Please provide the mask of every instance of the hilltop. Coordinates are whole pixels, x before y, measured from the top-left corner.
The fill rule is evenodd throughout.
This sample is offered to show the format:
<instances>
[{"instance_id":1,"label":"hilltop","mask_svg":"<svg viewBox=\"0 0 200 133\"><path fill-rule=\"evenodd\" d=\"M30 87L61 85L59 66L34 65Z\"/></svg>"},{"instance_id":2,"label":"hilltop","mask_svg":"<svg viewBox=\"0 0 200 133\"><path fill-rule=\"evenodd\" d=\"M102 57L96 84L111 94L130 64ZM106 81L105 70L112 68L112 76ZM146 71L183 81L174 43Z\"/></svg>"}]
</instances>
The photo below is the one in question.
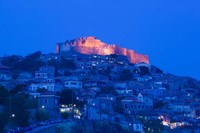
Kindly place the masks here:
<instances>
[{"instance_id":1,"label":"hilltop","mask_svg":"<svg viewBox=\"0 0 200 133\"><path fill-rule=\"evenodd\" d=\"M139 54L134 51L135 50L130 50L126 48L122 48L117 45L113 44L107 44L99 40L95 37L90 36L88 37L84 37L72 40L67 40L67 41L62 43L58 43L56 46L56 52L58 53L62 53L71 51L76 52L83 54L92 55L90 54L107 55L114 54L118 55L122 55L126 56L129 61L134 64L143 62L145 63L149 63L149 60L147 55Z\"/></svg>"}]
</instances>

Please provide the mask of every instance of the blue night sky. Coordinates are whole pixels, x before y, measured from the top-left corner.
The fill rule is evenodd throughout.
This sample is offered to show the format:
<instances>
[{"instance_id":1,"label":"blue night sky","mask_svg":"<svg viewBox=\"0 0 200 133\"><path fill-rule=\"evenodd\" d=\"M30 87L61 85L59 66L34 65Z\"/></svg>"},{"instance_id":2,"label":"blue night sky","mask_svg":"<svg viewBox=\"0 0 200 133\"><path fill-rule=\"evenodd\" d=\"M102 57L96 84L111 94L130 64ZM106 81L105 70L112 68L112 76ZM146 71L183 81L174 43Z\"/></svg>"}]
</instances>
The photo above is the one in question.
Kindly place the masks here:
<instances>
[{"instance_id":1,"label":"blue night sky","mask_svg":"<svg viewBox=\"0 0 200 133\"><path fill-rule=\"evenodd\" d=\"M55 51L55 46L56 42L61 42L67 40L90 35L95 36L104 42L109 43L114 43L127 48L133 49L139 53L149 54L151 64L155 65L167 72L179 75L188 75L200 79L200 7L199 9L200 1L198 0L115 0L0 0L0 55L19 54L24 55L39 50L47 53Z\"/></svg>"}]
</instances>

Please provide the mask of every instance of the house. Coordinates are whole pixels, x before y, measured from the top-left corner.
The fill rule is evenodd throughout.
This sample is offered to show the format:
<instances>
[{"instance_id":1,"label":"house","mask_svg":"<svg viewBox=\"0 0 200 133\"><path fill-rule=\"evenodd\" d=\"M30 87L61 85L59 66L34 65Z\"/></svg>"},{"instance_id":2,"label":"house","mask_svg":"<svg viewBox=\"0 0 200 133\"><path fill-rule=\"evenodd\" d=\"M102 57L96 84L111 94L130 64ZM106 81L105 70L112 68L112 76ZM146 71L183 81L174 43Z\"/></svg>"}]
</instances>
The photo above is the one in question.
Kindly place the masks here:
<instances>
[{"instance_id":1,"label":"house","mask_svg":"<svg viewBox=\"0 0 200 133\"><path fill-rule=\"evenodd\" d=\"M88 114L87 118L89 119L87 120L105 120L115 122L121 122L124 118L122 115L114 112L110 112L106 113L102 112L100 113L97 109L91 108L89 108L87 112Z\"/></svg>"},{"instance_id":2,"label":"house","mask_svg":"<svg viewBox=\"0 0 200 133\"><path fill-rule=\"evenodd\" d=\"M120 76L120 73L118 72L111 71L110 74L110 79L113 81L118 81Z\"/></svg>"},{"instance_id":3,"label":"house","mask_svg":"<svg viewBox=\"0 0 200 133\"><path fill-rule=\"evenodd\" d=\"M41 82L47 82L51 83L54 82L55 68L50 66L42 66L44 67L40 67L38 72L37 70L35 73L35 77L36 81Z\"/></svg>"},{"instance_id":4,"label":"house","mask_svg":"<svg viewBox=\"0 0 200 133\"><path fill-rule=\"evenodd\" d=\"M136 69L134 65L126 65L125 64L124 69L129 70L132 72Z\"/></svg>"},{"instance_id":5,"label":"house","mask_svg":"<svg viewBox=\"0 0 200 133\"><path fill-rule=\"evenodd\" d=\"M18 83L23 83L21 84L33 81L32 73L27 72L24 72L20 73L16 80Z\"/></svg>"},{"instance_id":6,"label":"house","mask_svg":"<svg viewBox=\"0 0 200 133\"><path fill-rule=\"evenodd\" d=\"M118 88L114 90L120 95L124 96L128 95L130 95L128 96L133 95L133 90L132 89L124 88Z\"/></svg>"},{"instance_id":7,"label":"house","mask_svg":"<svg viewBox=\"0 0 200 133\"><path fill-rule=\"evenodd\" d=\"M109 94L100 94L102 95L99 95L95 98L97 99L99 99L104 100L102 99L107 100L115 101L116 100L116 96Z\"/></svg>"},{"instance_id":8,"label":"house","mask_svg":"<svg viewBox=\"0 0 200 133\"><path fill-rule=\"evenodd\" d=\"M144 132L144 125L139 121L134 121L129 125L132 126L133 132L145 133Z\"/></svg>"},{"instance_id":9,"label":"house","mask_svg":"<svg viewBox=\"0 0 200 133\"><path fill-rule=\"evenodd\" d=\"M95 99L88 99L87 101L87 105L88 119L91 120L101 120L105 119L105 120L109 118L109 113L113 112L113 105L115 100L115 96L109 95L101 95Z\"/></svg>"},{"instance_id":10,"label":"house","mask_svg":"<svg viewBox=\"0 0 200 133\"><path fill-rule=\"evenodd\" d=\"M128 86L127 82L114 82L113 85L115 89L122 88L122 89L126 89Z\"/></svg>"},{"instance_id":11,"label":"house","mask_svg":"<svg viewBox=\"0 0 200 133\"><path fill-rule=\"evenodd\" d=\"M120 72L124 70L123 66L119 65L114 65L114 67L110 70L113 72Z\"/></svg>"},{"instance_id":12,"label":"house","mask_svg":"<svg viewBox=\"0 0 200 133\"><path fill-rule=\"evenodd\" d=\"M58 70L58 75L63 76L67 76L71 74L72 72L72 70L68 68L61 68L59 69Z\"/></svg>"},{"instance_id":13,"label":"house","mask_svg":"<svg viewBox=\"0 0 200 133\"><path fill-rule=\"evenodd\" d=\"M194 109L195 116L196 118L200 118L200 106L195 106Z\"/></svg>"},{"instance_id":14,"label":"house","mask_svg":"<svg viewBox=\"0 0 200 133\"><path fill-rule=\"evenodd\" d=\"M82 101L87 101L87 100L95 97L96 92L92 90L88 90L82 89L80 90L79 99L82 99Z\"/></svg>"},{"instance_id":15,"label":"house","mask_svg":"<svg viewBox=\"0 0 200 133\"><path fill-rule=\"evenodd\" d=\"M0 86L2 86L6 88L8 90L10 90L14 88L15 87L15 83L11 81L4 81L0 80Z\"/></svg>"},{"instance_id":16,"label":"house","mask_svg":"<svg viewBox=\"0 0 200 133\"><path fill-rule=\"evenodd\" d=\"M165 89L156 89L152 88L154 89L145 89L143 90L143 94L147 94L146 95L154 97L154 98L163 97L165 93Z\"/></svg>"},{"instance_id":17,"label":"house","mask_svg":"<svg viewBox=\"0 0 200 133\"><path fill-rule=\"evenodd\" d=\"M191 111L191 106L189 105L183 104L179 103L181 104L172 104L170 107L172 110L173 111L177 113L190 113Z\"/></svg>"},{"instance_id":18,"label":"house","mask_svg":"<svg viewBox=\"0 0 200 133\"><path fill-rule=\"evenodd\" d=\"M118 121L116 122L120 121L120 116L118 115L119 116L115 115L114 115L111 113L106 113L102 112L100 113L97 109L91 108L89 108L87 112L88 114L88 118L87 116L88 120L100 120L115 121L115 122Z\"/></svg>"},{"instance_id":19,"label":"house","mask_svg":"<svg viewBox=\"0 0 200 133\"><path fill-rule=\"evenodd\" d=\"M93 108L88 108L87 110L88 120L101 120L99 111L97 109Z\"/></svg>"},{"instance_id":20,"label":"house","mask_svg":"<svg viewBox=\"0 0 200 133\"><path fill-rule=\"evenodd\" d=\"M73 74L69 76L66 76L65 79L68 80L79 80L79 81L83 79L84 77L85 79L85 76L77 74Z\"/></svg>"},{"instance_id":21,"label":"house","mask_svg":"<svg viewBox=\"0 0 200 133\"><path fill-rule=\"evenodd\" d=\"M96 75L90 76L89 79L92 80L102 81L108 83L109 79L108 77L100 74L98 74Z\"/></svg>"},{"instance_id":22,"label":"house","mask_svg":"<svg viewBox=\"0 0 200 133\"><path fill-rule=\"evenodd\" d=\"M58 54L43 54L40 56L40 60L46 63L47 63L52 60L62 61L61 60L61 56Z\"/></svg>"},{"instance_id":23,"label":"house","mask_svg":"<svg viewBox=\"0 0 200 133\"><path fill-rule=\"evenodd\" d=\"M112 98L106 99L99 98L97 99L88 99L87 103L88 107L97 109L98 110L101 112L112 112L113 111L113 107L114 101Z\"/></svg>"},{"instance_id":24,"label":"house","mask_svg":"<svg viewBox=\"0 0 200 133\"><path fill-rule=\"evenodd\" d=\"M68 80L64 82L64 87L68 88L69 89L82 89L82 82L77 80Z\"/></svg>"},{"instance_id":25,"label":"house","mask_svg":"<svg viewBox=\"0 0 200 133\"><path fill-rule=\"evenodd\" d=\"M153 79L151 76L147 75L143 76L136 76L133 78L139 82L146 82Z\"/></svg>"},{"instance_id":26,"label":"house","mask_svg":"<svg viewBox=\"0 0 200 133\"><path fill-rule=\"evenodd\" d=\"M143 96L140 92L137 97L139 101L144 103L146 106L146 108L151 109L153 109L153 100L145 96Z\"/></svg>"},{"instance_id":27,"label":"house","mask_svg":"<svg viewBox=\"0 0 200 133\"><path fill-rule=\"evenodd\" d=\"M99 88L106 87L108 86L108 83L103 81L97 80L88 80L84 82L84 88L88 88L93 90L98 91L101 89Z\"/></svg>"},{"instance_id":28,"label":"house","mask_svg":"<svg viewBox=\"0 0 200 133\"><path fill-rule=\"evenodd\" d=\"M46 93L41 93L38 97L37 95L38 101L38 106L39 108L54 109L59 107L59 96L54 95L54 93L48 92L44 92Z\"/></svg>"},{"instance_id":29,"label":"house","mask_svg":"<svg viewBox=\"0 0 200 133\"><path fill-rule=\"evenodd\" d=\"M11 68L3 65L0 65L0 80L6 81L10 81L12 78L11 72Z\"/></svg>"},{"instance_id":30,"label":"house","mask_svg":"<svg viewBox=\"0 0 200 133\"><path fill-rule=\"evenodd\" d=\"M48 115L49 113L50 118L54 118L55 119L59 118L59 99L60 97L53 94L55 93L47 92L45 93L42 93L37 97L38 101L38 108L43 110L47 111Z\"/></svg>"},{"instance_id":31,"label":"house","mask_svg":"<svg viewBox=\"0 0 200 133\"><path fill-rule=\"evenodd\" d=\"M127 114L134 115L135 114L139 114L146 111L146 107L144 103L137 100L139 99L136 98L129 98L131 99L126 99L122 100L123 107L124 109L124 113Z\"/></svg>"},{"instance_id":32,"label":"house","mask_svg":"<svg viewBox=\"0 0 200 133\"><path fill-rule=\"evenodd\" d=\"M34 83L36 84L31 84L29 87L29 91L31 92L35 92L39 89L43 89L43 88L47 90L48 91L55 91L55 83Z\"/></svg>"}]
</instances>

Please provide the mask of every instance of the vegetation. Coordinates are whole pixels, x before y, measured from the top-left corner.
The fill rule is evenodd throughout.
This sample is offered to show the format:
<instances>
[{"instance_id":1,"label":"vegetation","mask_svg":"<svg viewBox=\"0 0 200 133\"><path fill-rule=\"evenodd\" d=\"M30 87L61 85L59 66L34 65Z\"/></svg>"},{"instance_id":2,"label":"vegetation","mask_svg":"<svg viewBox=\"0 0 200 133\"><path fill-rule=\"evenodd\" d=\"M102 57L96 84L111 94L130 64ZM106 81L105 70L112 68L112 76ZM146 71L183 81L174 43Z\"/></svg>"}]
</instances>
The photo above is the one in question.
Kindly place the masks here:
<instances>
[{"instance_id":1,"label":"vegetation","mask_svg":"<svg viewBox=\"0 0 200 133\"><path fill-rule=\"evenodd\" d=\"M35 52L24 57L16 55L8 56L4 57L2 61L2 64L7 66L11 68L13 70L12 74L13 72L13 78L16 79L19 73L23 71L31 72L32 73L37 70L42 66L46 64L45 63L39 60L42 53L39 51L37 52Z\"/></svg>"},{"instance_id":2,"label":"vegetation","mask_svg":"<svg viewBox=\"0 0 200 133\"><path fill-rule=\"evenodd\" d=\"M106 67L108 68L104 69L103 68L98 71L98 73L106 76L109 76L111 72L111 67Z\"/></svg>"},{"instance_id":3,"label":"vegetation","mask_svg":"<svg viewBox=\"0 0 200 133\"><path fill-rule=\"evenodd\" d=\"M69 118L70 114L71 113L66 112L62 112L61 115L62 118L65 119Z\"/></svg>"},{"instance_id":4,"label":"vegetation","mask_svg":"<svg viewBox=\"0 0 200 133\"><path fill-rule=\"evenodd\" d=\"M32 73L39 69L39 67L46 65L46 63L41 61L40 59L42 52L38 51L24 57L22 56L14 55L3 57L2 64L9 67L13 70L13 78L16 79L19 73L23 71L30 72ZM57 60L50 60L47 64L51 66L55 67L56 73L59 68L68 68L72 69L76 68L76 66L73 60L69 59L61 58L61 61Z\"/></svg>"},{"instance_id":5,"label":"vegetation","mask_svg":"<svg viewBox=\"0 0 200 133\"><path fill-rule=\"evenodd\" d=\"M5 105L7 97L9 97L10 94L9 93L7 89L4 88L6 87L0 86L0 105Z\"/></svg>"},{"instance_id":6,"label":"vegetation","mask_svg":"<svg viewBox=\"0 0 200 133\"><path fill-rule=\"evenodd\" d=\"M57 93L58 96L60 96L60 104L68 105L72 104L76 104L76 107L80 108L84 106L85 103L81 101L78 101L76 95L75 97L75 92L74 94L73 90L69 89L63 89L62 91Z\"/></svg>"},{"instance_id":7,"label":"vegetation","mask_svg":"<svg viewBox=\"0 0 200 133\"><path fill-rule=\"evenodd\" d=\"M11 94L17 94L19 92L27 91L25 89L26 85L19 84L17 85L11 90L10 91Z\"/></svg>"},{"instance_id":8,"label":"vegetation","mask_svg":"<svg viewBox=\"0 0 200 133\"><path fill-rule=\"evenodd\" d=\"M154 109L161 109L165 104L165 103L161 101L158 101L154 103Z\"/></svg>"},{"instance_id":9,"label":"vegetation","mask_svg":"<svg viewBox=\"0 0 200 133\"><path fill-rule=\"evenodd\" d=\"M123 114L124 112L123 106L121 102L122 101L116 101L113 106L114 106L114 111L118 113Z\"/></svg>"},{"instance_id":10,"label":"vegetation","mask_svg":"<svg viewBox=\"0 0 200 133\"><path fill-rule=\"evenodd\" d=\"M9 117L8 119L7 114L6 112L0 112L0 132L2 133L6 125L9 121Z\"/></svg>"},{"instance_id":11,"label":"vegetation","mask_svg":"<svg viewBox=\"0 0 200 133\"><path fill-rule=\"evenodd\" d=\"M141 66L139 67L140 71L140 76L148 75L150 73L149 68L144 66Z\"/></svg>"},{"instance_id":12,"label":"vegetation","mask_svg":"<svg viewBox=\"0 0 200 133\"><path fill-rule=\"evenodd\" d=\"M45 88L39 88L35 91L42 93L40 92L45 92L49 91Z\"/></svg>"},{"instance_id":13,"label":"vegetation","mask_svg":"<svg viewBox=\"0 0 200 133\"><path fill-rule=\"evenodd\" d=\"M100 88L100 91L95 95L97 96L101 94L108 94L117 95L117 93L114 88L110 86L111 87L104 87Z\"/></svg>"},{"instance_id":14,"label":"vegetation","mask_svg":"<svg viewBox=\"0 0 200 133\"><path fill-rule=\"evenodd\" d=\"M76 67L76 66L73 60L69 59L61 58L61 61L55 59L48 61L47 65L48 64L50 66L56 67L55 68L55 72L56 72L55 74L57 77L58 73L58 69L65 68L71 69L75 69ZM65 75L69 75L71 73L65 73Z\"/></svg>"},{"instance_id":15,"label":"vegetation","mask_svg":"<svg viewBox=\"0 0 200 133\"><path fill-rule=\"evenodd\" d=\"M29 125L30 115L29 109L36 109L37 107L37 100L32 98L28 95L23 93L17 93L14 91L8 92L5 88L1 87L0 88L0 98L1 104L3 107L2 111L0 113L0 130L1 130L8 124L9 124L13 127L17 126L22 127L28 126ZM12 122L12 123L10 122L11 120Z\"/></svg>"},{"instance_id":16,"label":"vegetation","mask_svg":"<svg viewBox=\"0 0 200 133\"><path fill-rule=\"evenodd\" d=\"M131 80L133 76L130 70L126 69L124 69L121 73L120 71L120 76L119 77L120 81L124 81Z\"/></svg>"},{"instance_id":17,"label":"vegetation","mask_svg":"<svg viewBox=\"0 0 200 133\"><path fill-rule=\"evenodd\" d=\"M41 108L36 111L36 115L35 116L37 121L44 121L49 119L49 115L48 110L47 112L45 108Z\"/></svg>"}]
</instances>

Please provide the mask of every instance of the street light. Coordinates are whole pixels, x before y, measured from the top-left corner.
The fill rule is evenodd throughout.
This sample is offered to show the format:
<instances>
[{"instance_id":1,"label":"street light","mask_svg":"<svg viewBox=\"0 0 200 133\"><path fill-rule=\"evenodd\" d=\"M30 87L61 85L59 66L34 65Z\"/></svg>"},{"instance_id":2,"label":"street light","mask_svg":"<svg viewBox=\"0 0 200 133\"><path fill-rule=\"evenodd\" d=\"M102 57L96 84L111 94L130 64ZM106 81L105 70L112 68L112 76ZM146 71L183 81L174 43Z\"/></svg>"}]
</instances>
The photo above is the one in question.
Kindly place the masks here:
<instances>
[{"instance_id":1,"label":"street light","mask_svg":"<svg viewBox=\"0 0 200 133\"><path fill-rule=\"evenodd\" d=\"M13 115L10 117L14 118L15 116L15 114L11 114Z\"/></svg>"}]
</instances>

